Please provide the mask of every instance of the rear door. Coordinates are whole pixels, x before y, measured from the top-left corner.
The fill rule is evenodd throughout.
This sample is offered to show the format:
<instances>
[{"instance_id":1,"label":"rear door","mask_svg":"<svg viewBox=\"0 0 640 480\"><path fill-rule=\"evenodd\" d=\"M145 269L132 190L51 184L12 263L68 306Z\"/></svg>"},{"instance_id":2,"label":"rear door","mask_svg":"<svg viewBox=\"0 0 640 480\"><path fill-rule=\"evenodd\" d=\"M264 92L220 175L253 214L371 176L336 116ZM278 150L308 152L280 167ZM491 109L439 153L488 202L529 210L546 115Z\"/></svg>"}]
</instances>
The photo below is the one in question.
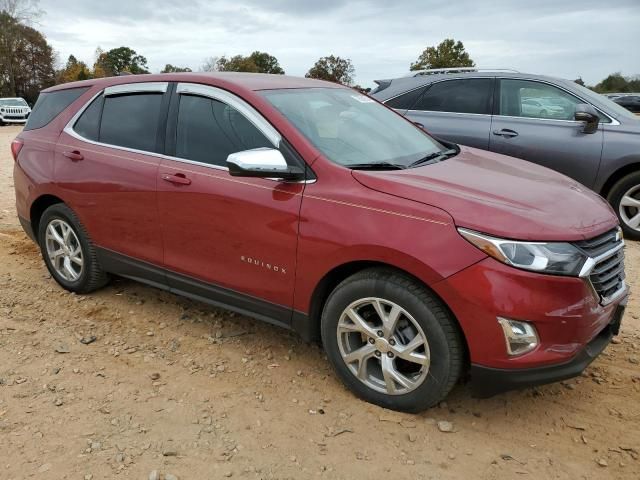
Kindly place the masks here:
<instances>
[{"instance_id":1,"label":"rear door","mask_svg":"<svg viewBox=\"0 0 640 480\"><path fill-rule=\"evenodd\" d=\"M167 135L167 156L160 165L158 190L159 211L163 233L165 255L164 263L170 272L168 280L173 288L185 293L220 301L268 320L276 319L286 325L290 321L293 295L299 214L305 182L289 183L272 179L231 177L226 166L228 154L260 147L279 148L287 158L288 154L279 133L257 112L244 101L228 92L214 87L183 83L178 85L171 106Z\"/></svg>"},{"instance_id":2,"label":"rear door","mask_svg":"<svg viewBox=\"0 0 640 480\"><path fill-rule=\"evenodd\" d=\"M444 80L431 84L411 108L406 111L406 116L413 121L422 124L428 132L439 138L464 145L488 150L491 124L491 115L495 78L486 78L473 78Z\"/></svg>"},{"instance_id":3,"label":"rear door","mask_svg":"<svg viewBox=\"0 0 640 480\"><path fill-rule=\"evenodd\" d=\"M490 150L499 153L531 161L563 173L591 188L594 184L601 159L604 131L602 123L597 132L588 135L582 132L582 123L574 120L575 106L586 102L561 89L548 83L532 80L508 79L500 79L496 97L497 103L491 130ZM603 115L600 123L611 121Z\"/></svg>"},{"instance_id":4,"label":"rear door","mask_svg":"<svg viewBox=\"0 0 640 480\"><path fill-rule=\"evenodd\" d=\"M157 264L162 262L162 238L157 212L156 186L162 139L159 134L166 122L166 109L168 105L168 82L119 85L107 88L93 99L86 109L80 111L63 131L56 146L56 182L66 192L65 196L87 229L93 241L100 247L127 256Z\"/></svg>"}]
</instances>

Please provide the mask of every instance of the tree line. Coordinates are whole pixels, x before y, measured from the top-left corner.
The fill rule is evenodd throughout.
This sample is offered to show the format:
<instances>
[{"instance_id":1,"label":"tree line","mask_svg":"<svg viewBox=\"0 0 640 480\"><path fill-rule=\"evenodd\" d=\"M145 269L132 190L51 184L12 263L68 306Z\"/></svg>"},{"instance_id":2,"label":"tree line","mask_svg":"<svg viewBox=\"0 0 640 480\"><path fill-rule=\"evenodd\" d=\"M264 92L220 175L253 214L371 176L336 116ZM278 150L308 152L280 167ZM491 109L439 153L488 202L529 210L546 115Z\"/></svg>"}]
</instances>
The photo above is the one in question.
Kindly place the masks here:
<instances>
[{"instance_id":1,"label":"tree line","mask_svg":"<svg viewBox=\"0 0 640 480\"><path fill-rule=\"evenodd\" d=\"M43 35L32 26L41 13L37 6L37 0L0 0L0 97L11 97L20 96L33 103L42 89L61 83L126 74L137 74L150 73L146 57L125 46L115 48L105 51L98 47L95 52L93 64L89 65L73 55L69 56L65 64L56 70L56 54ZM227 71L281 74L285 73L276 57L266 52L255 51L248 55L210 57L204 60L198 71L210 72L214 71L223 72ZM409 67L411 71L426 69L457 67L474 67L475 63L461 42L453 39L446 39L438 45L427 47ZM304 77L325 80L351 86L365 92L369 90L354 84L355 68L350 59L331 54L318 59L306 73ZM640 77L629 78L615 72L591 88L599 93L640 91ZM191 72L189 67L166 64L160 73ZM576 82L585 85L580 78Z\"/></svg>"}]
</instances>

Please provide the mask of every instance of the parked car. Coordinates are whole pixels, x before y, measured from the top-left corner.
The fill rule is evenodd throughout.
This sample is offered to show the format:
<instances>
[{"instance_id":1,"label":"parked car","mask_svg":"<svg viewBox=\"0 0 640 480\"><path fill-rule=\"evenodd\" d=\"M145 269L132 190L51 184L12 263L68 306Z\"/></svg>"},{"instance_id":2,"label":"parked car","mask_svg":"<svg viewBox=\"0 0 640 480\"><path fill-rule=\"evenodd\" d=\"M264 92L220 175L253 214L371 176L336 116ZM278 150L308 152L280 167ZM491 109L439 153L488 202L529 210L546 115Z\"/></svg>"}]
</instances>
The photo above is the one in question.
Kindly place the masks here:
<instances>
[{"instance_id":1,"label":"parked car","mask_svg":"<svg viewBox=\"0 0 640 480\"><path fill-rule=\"evenodd\" d=\"M31 110L27 102L22 98L0 98L0 126L7 124L25 124L30 114Z\"/></svg>"},{"instance_id":2,"label":"parked car","mask_svg":"<svg viewBox=\"0 0 640 480\"><path fill-rule=\"evenodd\" d=\"M637 115L640 114L640 94L638 95L626 95L620 96L614 99L614 102L619 105L620 105L633 113Z\"/></svg>"},{"instance_id":3,"label":"parked car","mask_svg":"<svg viewBox=\"0 0 640 480\"><path fill-rule=\"evenodd\" d=\"M568 175L605 197L614 208L622 224L625 236L640 241L640 119L610 100L572 81L509 71L485 71L473 69L454 73L438 71L432 74L421 72L418 76L378 81L379 86L371 95L424 127L438 138L531 161ZM528 105L533 98L544 98L548 105L556 105L562 109L551 112L551 108Z\"/></svg>"},{"instance_id":4,"label":"parked car","mask_svg":"<svg viewBox=\"0 0 640 480\"><path fill-rule=\"evenodd\" d=\"M521 101L521 111L523 116L526 117L540 118L542 119L546 118L563 117L565 113L564 109L560 106L555 105L542 99L524 98Z\"/></svg>"},{"instance_id":5,"label":"parked car","mask_svg":"<svg viewBox=\"0 0 640 480\"><path fill-rule=\"evenodd\" d=\"M561 174L512 158L433 139L421 129L369 97L337 84L277 75L205 73L116 77L61 85L43 91L27 125L12 144L17 209L23 228L39 244L50 275L64 288L82 295L104 286L113 273L292 329L308 340L322 340L329 360L344 383L361 398L391 409L417 412L444 399L457 381L469 375L477 391L486 395L507 389L559 380L578 375L607 345L620 326L628 292L624 277L623 244L615 214L600 197Z\"/></svg>"}]
</instances>

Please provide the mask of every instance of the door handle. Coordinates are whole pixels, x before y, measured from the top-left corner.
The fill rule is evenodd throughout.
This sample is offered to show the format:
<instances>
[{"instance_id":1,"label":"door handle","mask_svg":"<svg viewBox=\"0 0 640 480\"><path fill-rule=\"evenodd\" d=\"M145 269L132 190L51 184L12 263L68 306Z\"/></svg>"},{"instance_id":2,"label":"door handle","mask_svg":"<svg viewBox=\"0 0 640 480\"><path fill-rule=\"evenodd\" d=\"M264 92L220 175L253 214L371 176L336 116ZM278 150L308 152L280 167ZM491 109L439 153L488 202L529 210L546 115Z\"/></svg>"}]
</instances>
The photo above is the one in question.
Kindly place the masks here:
<instances>
[{"instance_id":1,"label":"door handle","mask_svg":"<svg viewBox=\"0 0 640 480\"><path fill-rule=\"evenodd\" d=\"M494 135L501 136L508 138L516 137L519 135L516 131L509 129L503 129L499 130L494 130L493 133Z\"/></svg>"},{"instance_id":2,"label":"door handle","mask_svg":"<svg viewBox=\"0 0 640 480\"><path fill-rule=\"evenodd\" d=\"M79 152L79 151L76 150L72 151L67 151L63 152L63 155L73 161L80 161L84 159L83 155Z\"/></svg>"},{"instance_id":3,"label":"door handle","mask_svg":"<svg viewBox=\"0 0 640 480\"><path fill-rule=\"evenodd\" d=\"M183 174L181 173L172 174L166 173L161 175L161 178L166 181L178 185L190 185L192 181Z\"/></svg>"}]
</instances>

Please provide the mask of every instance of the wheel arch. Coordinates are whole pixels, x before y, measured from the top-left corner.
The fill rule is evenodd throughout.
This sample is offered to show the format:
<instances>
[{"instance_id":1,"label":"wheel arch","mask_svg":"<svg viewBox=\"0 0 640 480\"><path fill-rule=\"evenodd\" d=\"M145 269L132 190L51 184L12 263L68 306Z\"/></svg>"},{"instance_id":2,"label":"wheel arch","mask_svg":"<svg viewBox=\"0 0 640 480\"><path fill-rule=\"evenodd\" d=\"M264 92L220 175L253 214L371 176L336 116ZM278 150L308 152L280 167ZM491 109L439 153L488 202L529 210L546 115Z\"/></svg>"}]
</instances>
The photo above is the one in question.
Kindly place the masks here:
<instances>
[{"instance_id":1,"label":"wheel arch","mask_svg":"<svg viewBox=\"0 0 640 480\"><path fill-rule=\"evenodd\" d=\"M43 194L34 200L30 208L30 219L32 230L37 241L38 238L39 226L40 220L44 211L52 205L65 202L57 196L49 194Z\"/></svg>"},{"instance_id":2,"label":"wheel arch","mask_svg":"<svg viewBox=\"0 0 640 480\"><path fill-rule=\"evenodd\" d=\"M619 168L609 175L609 176L603 185L600 191L601 196L607 199L614 185L621 179L630 174L635 172L640 171L640 159L638 159Z\"/></svg>"},{"instance_id":3,"label":"wheel arch","mask_svg":"<svg viewBox=\"0 0 640 480\"><path fill-rule=\"evenodd\" d=\"M342 281L363 270L373 268L388 270L411 279L426 288L432 295L438 299L459 328L461 338L463 339L465 360L465 365L469 365L469 349L464 332L456 316L443 299L426 283L408 271L388 263L378 261L358 260L344 263L334 267L322 277L316 286L311 296L308 315L300 314L294 311L293 327L306 341L315 342L321 342L321 319L323 308L330 294Z\"/></svg>"}]
</instances>

